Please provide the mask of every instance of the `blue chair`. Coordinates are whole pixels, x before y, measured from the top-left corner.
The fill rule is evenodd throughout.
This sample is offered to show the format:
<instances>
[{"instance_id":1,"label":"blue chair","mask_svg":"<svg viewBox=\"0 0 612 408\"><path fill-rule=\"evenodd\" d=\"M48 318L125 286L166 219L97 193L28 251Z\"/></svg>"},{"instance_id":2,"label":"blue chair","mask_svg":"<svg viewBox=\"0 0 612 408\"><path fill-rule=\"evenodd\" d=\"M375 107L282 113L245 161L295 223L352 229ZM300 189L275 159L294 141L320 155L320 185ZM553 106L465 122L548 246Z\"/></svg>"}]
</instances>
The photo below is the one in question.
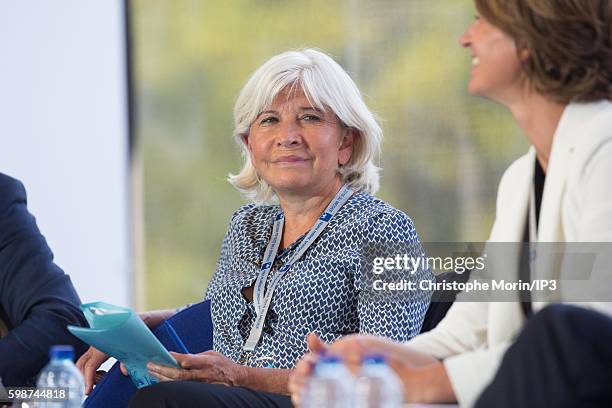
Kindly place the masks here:
<instances>
[{"instance_id":1,"label":"blue chair","mask_svg":"<svg viewBox=\"0 0 612 408\"><path fill-rule=\"evenodd\" d=\"M431 330L436 327L441 320L445 317L460 291L446 290L441 290L439 291L435 291L432 295L431 302L424 318L420 333L424 333ZM471 271L468 271L463 274L458 274L454 272L446 272L436 276L436 282L452 282L454 281L464 283L468 281Z\"/></svg>"}]
</instances>

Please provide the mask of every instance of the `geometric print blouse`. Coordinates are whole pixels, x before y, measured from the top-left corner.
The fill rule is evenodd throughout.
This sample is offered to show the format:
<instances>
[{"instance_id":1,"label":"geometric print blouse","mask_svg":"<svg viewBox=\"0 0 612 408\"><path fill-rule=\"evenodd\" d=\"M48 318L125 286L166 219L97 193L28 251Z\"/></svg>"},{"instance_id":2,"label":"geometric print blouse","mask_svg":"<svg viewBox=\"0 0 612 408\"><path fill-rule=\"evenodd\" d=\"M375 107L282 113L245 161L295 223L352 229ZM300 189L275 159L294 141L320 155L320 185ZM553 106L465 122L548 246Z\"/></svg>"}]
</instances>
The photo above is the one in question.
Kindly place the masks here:
<instances>
[{"instance_id":1,"label":"geometric print blouse","mask_svg":"<svg viewBox=\"0 0 612 408\"><path fill-rule=\"evenodd\" d=\"M363 246L372 243L400 243L402 251L416 257L423 255L422 247L413 223L407 215L379 199L359 191L354 194L341 208L314 242L283 276L274 293L264 323L262 335L250 358L245 360L242 348L249 335L255 316L254 305L243 296L241 288L253 285L258 275L265 250L271 235L275 215L280 211L278 205L245 205L234 214L223 242L217 268L206 291L205 298L211 300L211 313L213 325L213 348L233 361L255 367L293 368L299 358L308 351L305 338L308 333L315 332L326 342L332 342L344 335L358 332L383 336L398 341L406 341L418 334L429 303L429 293L417 292L410 298L390 298L370 296L362 289L364 274L361 265ZM268 283L279 267L291 257L302 238L278 253L274 265L268 277ZM427 279L432 273L428 270L418 270L413 279Z\"/></svg>"}]
</instances>

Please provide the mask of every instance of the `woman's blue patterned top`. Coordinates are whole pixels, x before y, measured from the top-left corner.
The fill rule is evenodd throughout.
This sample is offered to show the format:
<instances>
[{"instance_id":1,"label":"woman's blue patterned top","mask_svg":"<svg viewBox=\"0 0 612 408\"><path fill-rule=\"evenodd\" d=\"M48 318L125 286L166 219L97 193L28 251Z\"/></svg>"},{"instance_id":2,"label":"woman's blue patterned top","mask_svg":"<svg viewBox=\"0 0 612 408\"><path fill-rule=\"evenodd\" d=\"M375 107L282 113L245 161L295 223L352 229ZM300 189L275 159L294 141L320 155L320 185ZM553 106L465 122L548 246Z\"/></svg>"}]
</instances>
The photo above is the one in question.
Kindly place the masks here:
<instances>
[{"instance_id":1,"label":"woman's blue patterned top","mask_svg":"<svg viewBox=\"0 0 612 408\"><path fill-rule=\"evenodd\" d=\"M429 293L419 292L412 298L391 298L367 296L363 290L362 248L369 243L387 244L393 243L410 256L423 256L423 251L415 228L409 217L381 200L364 193L356 193L345 204L304 254L287 272L277 287L265 320L263 334L251 358L246 364L260 367L293 368L298 359L308 351L305 339L307 334L314 331L326 342L331 342L344 335L357 332L383 336L399 341L405 341L418 334L429 303ZM270 236L275 215L280 211L278 205L257 206L250 204L242 207L234 214L222 245L219 261L204 298L211 300L211 311L214 328L214 349L235 361L245 363L242 348L249 334L255 315L254 305L243 296L241 288L253 285L258 275L264 252ZM268 281L295 250L300 238L297 242L279 253ZM430 270L418 270L413 279L429 278Z\"/></svg>"}]
</instances>

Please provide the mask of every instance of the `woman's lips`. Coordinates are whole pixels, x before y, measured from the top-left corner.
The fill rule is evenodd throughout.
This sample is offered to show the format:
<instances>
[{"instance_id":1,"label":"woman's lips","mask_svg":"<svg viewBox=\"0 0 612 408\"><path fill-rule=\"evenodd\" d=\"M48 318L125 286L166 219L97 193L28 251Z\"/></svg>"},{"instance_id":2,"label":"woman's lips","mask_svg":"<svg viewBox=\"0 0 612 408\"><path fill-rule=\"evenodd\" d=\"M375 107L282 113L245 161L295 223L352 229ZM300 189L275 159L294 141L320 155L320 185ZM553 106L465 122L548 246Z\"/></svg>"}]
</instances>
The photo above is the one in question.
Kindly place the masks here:
<instances>
[{"instance_id":1,"label":"woman's lips","mask_svg":"<svg viewBox=\"0 0 612 408\"><path fill-rule=\"evenodd\" d=\"M276 158L278 159L273 160L273 163L278 164L296 164L304 162L308 160L307 158L302 157L294 155L289 155L287 156L283 156Z\"/></svg>"}]
</instances>

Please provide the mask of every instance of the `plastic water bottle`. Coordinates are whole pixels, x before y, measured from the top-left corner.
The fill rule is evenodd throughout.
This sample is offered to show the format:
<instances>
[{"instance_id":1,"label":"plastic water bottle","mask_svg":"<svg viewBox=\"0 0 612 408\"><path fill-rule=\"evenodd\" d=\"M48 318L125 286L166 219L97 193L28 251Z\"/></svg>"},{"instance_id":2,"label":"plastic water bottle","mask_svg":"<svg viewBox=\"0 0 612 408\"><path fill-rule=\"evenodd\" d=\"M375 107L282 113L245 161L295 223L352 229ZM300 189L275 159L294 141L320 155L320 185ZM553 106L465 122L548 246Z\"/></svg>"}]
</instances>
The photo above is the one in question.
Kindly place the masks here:
<instances>
[{"instance_id":1,"label":"plastic water bottle","mask_svg":"<svg viewBox=\"0 0 612 408\"><path fill-rule=\"evenodd\" d=\"M362 408L401 408L403 405L403 389L401 381L392 369L387 365L383 356L379 355L370 355L363 358L361 375L356 379L355 407Z\"/></svg>"},{"instance_id":2,"label":"plastic water bottle","mask_svg":"<svg viewBox=\"0 0 612 408\"><path fill-rule=\"evenodd\" d=\"M352 390L354 383L354 377L346 368L339 358L330 356L325 356L320 359L315 366L313 375L305 388L302 398L302 406L305 408L347 408L352 407Z\"/></svg>"},{"instance_id":3,"label":"plastic water bottle","mask_svg":"<svg viewBox=\"0 0 612 408\"><path fill-rule=\"evenodd\" d=\"M36 404L37 407L54 408L75 408L80 407L84 398L84 380L82 375L73 362L74 350L72 346L51 346L49 353L50 361L43 369L40 374L37 383L38 388L44 387L55 388L60 387L67 388L68 394L67 400L56 402L40 402Z\"/></svg>"}]
</instances>

